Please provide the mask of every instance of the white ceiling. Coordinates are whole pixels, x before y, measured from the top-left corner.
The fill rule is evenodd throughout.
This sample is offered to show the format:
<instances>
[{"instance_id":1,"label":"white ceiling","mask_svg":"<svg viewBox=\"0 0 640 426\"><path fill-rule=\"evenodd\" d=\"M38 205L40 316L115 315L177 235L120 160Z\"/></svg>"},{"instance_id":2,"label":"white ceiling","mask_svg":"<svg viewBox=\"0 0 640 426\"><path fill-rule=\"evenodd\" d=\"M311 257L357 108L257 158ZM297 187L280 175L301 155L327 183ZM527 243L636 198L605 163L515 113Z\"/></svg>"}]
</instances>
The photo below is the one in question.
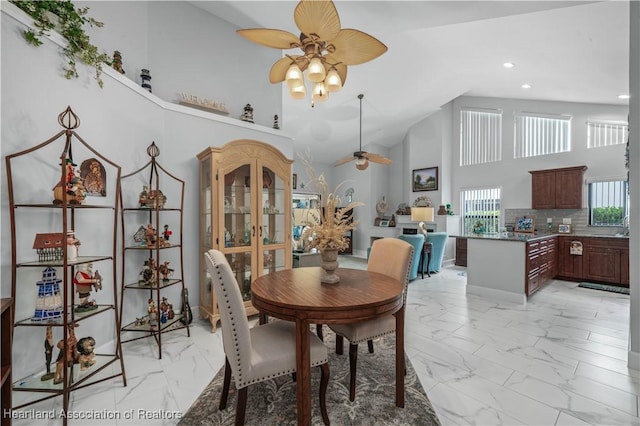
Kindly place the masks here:
<instances>
[{"instance_id":1,"label":"white ceiling","mask_svg":"<svg viewBox=\"0 0 640 426\"><path fill-rule=\"evenodd\" d=\"M593 103L625 105L629 102L617 98L628 91L629 27L629 5L627 1L586 2L582 1L360 1L334 1L343 28L355 28L370 34L386 44L389 50L380 57L370 62L350 67L343 91L332 94L326 103L317 103L313 109L308 100L293 100L283 91L282 130L295 138L296 148L303 152L309 146L314 160L329 163L348 155L359 147L358 93L363 93L363 146L373 143L389 147L401 142L410 126L420 121L443 105L461 95ZM195 5L242 28L276 28L299 34L292 17L297 1L195 1ZM515 68L505 69L502 64L507 61L515 63ZM525 81L533 87L527 90L520 87Z\"/></svg>"}]
</instances>

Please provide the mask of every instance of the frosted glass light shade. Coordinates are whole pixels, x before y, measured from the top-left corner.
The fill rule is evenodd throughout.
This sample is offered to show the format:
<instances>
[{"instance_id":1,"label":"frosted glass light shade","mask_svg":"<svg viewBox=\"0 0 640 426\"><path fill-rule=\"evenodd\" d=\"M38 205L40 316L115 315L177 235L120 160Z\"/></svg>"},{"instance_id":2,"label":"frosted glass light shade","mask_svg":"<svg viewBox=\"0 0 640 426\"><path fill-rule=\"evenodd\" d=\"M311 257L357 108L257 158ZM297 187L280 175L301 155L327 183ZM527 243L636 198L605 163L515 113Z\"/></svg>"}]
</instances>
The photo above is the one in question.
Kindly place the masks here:
<instances>
[{"instance_id":1,"label":"frosted glass light shade","mask_svg":"<svg viewBox=\"0 0 640 426\"><path fill-rule=\"evenodd\" d=\"M297 64L294 63L288 68L285 79L287 83L289 88L291 89L304 83L303 76L302 72Z\"/></svg>"},{"instance_id":2,"label":"frosted glass light shade","mask_svg":"<svg viewBox=\"0 0 640 426\"><path fill-rule=\"evenodd\" d=\"M306 88L303 82L295 87L291 87L289 91L290 96L294 99L300 100L305 98L306 96Z\"/></svg>"},{"instance_id":3,"label":"frosted glass light shade","mask_svg":"<svg viewBox=\"0 0 640 426\"><path fill-rule=\"evenodd\" d=\"M310 81L316 83L321 82L325 79L326 73L324 66L321 61L318 57L314 57L310 62L307 71L307 76Z\"/></svg>"},{"instance_id":4,"label":"frosted glass light shade","mask_svg":"<svg viewBox=\"0 0 640 426\"><path fill-rule=\"evenodd\" d=\"M356 168L359 170L364 170L368 168L369 162L366 158L357 158L355 162Z\"/></svg>"},{"instance_id":5,"label":"frosted glass light shade","mask_svg":"<svg viewBox=\"0 0 640 426\"><path fill-rule=\"evenodd\" d=\"M335 68L331 68L327 74L325 82L326 89L330 92L336 92L342 89L342 81L338 73Z\"/></svg>"},{"instance_id":6,"label":"frosted glass light shade","mask_svg":"<svg viewBox=\"0 0 640 426\"><path fill-rule=\"evenodd\" d=\"M328 100L328 92L323 82L319 82L314 84L312 92L312 96L314 100L322 102Z\"/></svg>"}]
</instances>

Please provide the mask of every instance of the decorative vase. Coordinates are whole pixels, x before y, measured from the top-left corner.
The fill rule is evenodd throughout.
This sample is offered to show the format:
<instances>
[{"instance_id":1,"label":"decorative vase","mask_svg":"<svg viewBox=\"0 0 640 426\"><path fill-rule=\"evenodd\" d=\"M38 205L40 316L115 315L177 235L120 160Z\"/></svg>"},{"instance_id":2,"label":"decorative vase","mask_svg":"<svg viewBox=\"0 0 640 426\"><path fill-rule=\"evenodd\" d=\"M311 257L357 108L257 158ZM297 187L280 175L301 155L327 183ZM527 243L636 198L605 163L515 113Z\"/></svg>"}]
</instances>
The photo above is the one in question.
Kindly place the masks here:
<instances>
[{"instance_id":1,"label":"decorative vase","mask_svg":"<svg viewBox=\"0 0 640 426\"><path fill-rule=\"evenodd\" d=\"M321 283L336 283L340 281L340 277L334 272L338 267L338 249L329 248L325 248L320 250L322 263L321 266L323 271L321 279Z\"/></svg>"}]
</instances>

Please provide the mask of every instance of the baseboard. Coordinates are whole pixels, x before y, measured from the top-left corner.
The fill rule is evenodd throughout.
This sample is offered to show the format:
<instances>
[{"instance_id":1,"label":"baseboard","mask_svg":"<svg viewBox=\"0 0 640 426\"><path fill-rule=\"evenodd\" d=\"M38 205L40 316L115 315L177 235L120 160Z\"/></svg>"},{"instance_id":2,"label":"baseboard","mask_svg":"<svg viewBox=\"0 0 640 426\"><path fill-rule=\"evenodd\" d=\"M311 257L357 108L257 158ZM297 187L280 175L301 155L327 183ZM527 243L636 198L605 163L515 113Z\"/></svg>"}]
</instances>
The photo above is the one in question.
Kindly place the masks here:
<instances>
[{"instance_id":1,"label":"baseboard","mask_svg":"<svg viewBox=\"0 0 640 426\"><path fill-rule=\"evenodd\" d=\"M518 294L501 290L494 289L478 286L471 285L467 284L466 289L466 293L476 295L493 300L498 299L504 301L520 304L526 304L526 298L524 294Z\"/></svg>"}]
</instances>

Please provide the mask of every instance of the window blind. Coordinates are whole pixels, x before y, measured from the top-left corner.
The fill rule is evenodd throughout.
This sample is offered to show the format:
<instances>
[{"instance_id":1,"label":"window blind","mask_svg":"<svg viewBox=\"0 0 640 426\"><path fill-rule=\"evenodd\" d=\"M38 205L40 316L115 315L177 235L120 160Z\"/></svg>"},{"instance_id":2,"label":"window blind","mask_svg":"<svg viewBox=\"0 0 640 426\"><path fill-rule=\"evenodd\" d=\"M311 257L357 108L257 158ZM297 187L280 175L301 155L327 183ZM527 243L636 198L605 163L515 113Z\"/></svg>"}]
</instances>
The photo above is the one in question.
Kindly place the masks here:
<instances>
[{"instance_id":1,"label":"window blind","mask_svg":"<svg viewBox=\"0 0 640 426\"><path fill-rule=\"evenodd\" d=\"M500 187L489 188L469 189L461 191L461 201L464 233L472 233L480 222L483 232L499 232L500 222L501 196L501 188Z\"/></svg>"},{"instance_id":2,"label":"window blind","mask_svg":"<svg viewBox=\"0 0 640 426\"><path fill-rule=\"evenodd\" d=\"M622 144L626 143L628 136L628 123L603 122L589 121L587 122L588 136L588 148L595 148Z\"/></svg>"},{"instance_id":3,"label":"window blind","mask_svg":"<svg viewBox=\"0 0 640 426\"><path fill-rule=\"evenodd\" d=\"M460 165L465 166L499 161L501 160L502 140L502 111L497 110L462 108L460 116Z\"/></svg>"},{"instance_id":4,"label":"window blind","mask_svg":"<svg viewBox=\"0 0 640 426\"><path fill-rule=\"evenodd\" d=\"M570 151L570 131L571 117L567 116L536 113L517 113L515 116L515 141L514 158L523 158Z\"/></svg>"}]
</instances>

